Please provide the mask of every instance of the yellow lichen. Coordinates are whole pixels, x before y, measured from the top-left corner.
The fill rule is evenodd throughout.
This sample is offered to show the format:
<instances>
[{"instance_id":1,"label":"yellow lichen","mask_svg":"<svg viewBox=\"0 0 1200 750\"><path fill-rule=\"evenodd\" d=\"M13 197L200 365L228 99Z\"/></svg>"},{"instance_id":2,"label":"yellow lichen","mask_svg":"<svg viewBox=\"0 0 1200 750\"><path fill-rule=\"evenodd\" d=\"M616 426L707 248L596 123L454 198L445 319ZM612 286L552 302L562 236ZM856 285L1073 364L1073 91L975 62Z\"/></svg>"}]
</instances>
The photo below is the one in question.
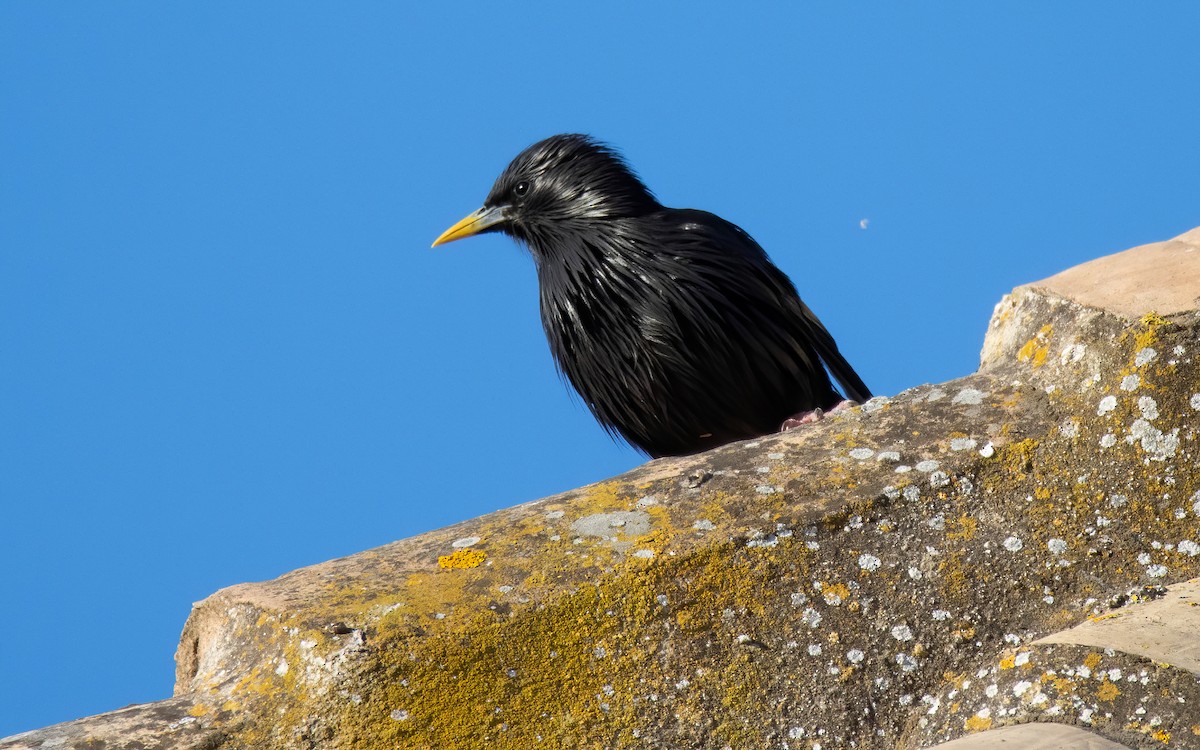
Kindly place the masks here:
<instances>
[{"instance_id":1,"label":"yellow lichen","mask_svg":"<svg viewBox=\"0 0 1200 750\"><path fill-rule=\"evenodd\" d=\"M1156 342L1158 338L1158 329L1170 322L1156 313L1151 312L1143 316L1139 320L1139 324L1142 328L1134 333L1134 341L1135 351L1149 346Z\"/></svg>"},{"instance_id":2,"label":"yellow lichen","mask_svg":"<svg viewBox=\"0 0 1200 750\"><path fill-rule=\"evenodd\" d=\"M211 713L211 709L208 705L201 703L194 703L188 711L188 714L193 717L201 717Z\"/></svg>"},{"instance_id":3,"label":"yellow lichen","mask_svg":"<svg viewBox=\"0 0 1200 750\"><path fill-rule=\"evenodd\" d=\"M823 584L822 589L822 595L826 603L835 606L844 602L850 597L850 590L845 584L838 584Z\"/></svg>"},{"instance_id":4,"label":"yellow lichen","mask_svg":"<svg viewBox=\"0 0 1200 750\"><path fill-rule=\"evenodd\" d=\"M476 568L486 559L487 555L482 551L469 548L457 550L450 555L438 556L438 563L439 567L449 569L459 569Z\"/></svg>"},{"instance_id":5,"label":"yellow lichen","mask_svg":"<svg viewBox=\"0 0 1200 750\"><path fill-rule=\"evenodd\" d=\"M1102 658L1100 654L1095 652L1091 652L1083 660L1084 665L1090 670L1095 670L1100 665Z\"/></svg>"},{"instance_id":6,"label":"yellow lichen","mask_svg":"<svg viewBox=\"0 0 1200 750\"><path fill-rule=\"evenodd\" d=\"M977 532L978 524L978 519L964 513L957 518L947 522L948 529L946 535L947 539L967 541L973 540ZM949 529L952 525L958 528L952 531Z\"/></svg>"},{"instance_id":7,"label":"yellow lichen","mask_svg":"<svg viewBox=\"0 0 1200 750\"><path fill-rule=\"evenodd\" d=\"M1023 362L1027 361L1031 362L1033 367L1038 368L1044 364L1049 350L1048 339L1053 329L1052 325L1046 324L1018 350L1017 356L1018 360Z\"/></svg>"},{"instance_id":8,"label":"yellow lichen","mask_svg":"<svg viewBox=\"0 0 1200 750\"><path fill-rule=\"evenodd\" d=\"M1096 692L1097 698L1103 701L1111 701L1120 695L1120 691L1114 683L1109 681L1105 681Z\"/></svg>"},{"instance_id":9,"label":"yellow lichen","mask_svg":"<svg viewBox=\"0 0 1200 750\"><path fill-rule=\"evenodd\" d=\"M985 717L975 714L968 718L964 723L965 729L971 732L975 732L984 731L990 729L993 723L991 717Z\"/></svg>"},{"instance_id":10,"label":"yellow lichen","mask_svg":"<svg viewBox=\"0 0 1200 750\"><path fill-rule=\"evenodd\" d=\"M778 563L756 548L731 555L731 547L723 546L675 561L670 568L629 560L621 573L548 600L545 608L525 612L521 620L500 619L487 609L445 619L443 630L425 630L418 658L400 658L381 666L384 671L361 696L363 702L341 717L347 747L371 746L446 747L469 735L496 749L526 747L538 741L533 733L558 737L562 746L595 747L588 730L601 722L612 726L637 727L638 697L648 691L680 694L676 716L712 720L714 742L735 747L761 746L764 728L747 719L746 707L760 704L775 675L764 662L741 650L725 651L716 663L686 673L688 689L676 686L683 674L662 673L640 635L646 628L663 626L707 633L721 632L724 612L738 611L743 629L762 619L759 632L771 632L763 602L776 583ZM403 631L381 631L376 642L381 651L407 655L412 650ZM808 577L809 551L797 544L786 555L799 577ZM629 748L641 746L630 731L622 730L609 737L606 748ZM713 716L699 700L719 689L724 710ZM665 609L656 601L657 594L673 591L667 595L687 605ZM499 734L493 719L501 708L508 730ZM404 720L393 718L398 709L404 710ZM533 689L552 683L554 690Z\"/></svg>"}]
</instances>

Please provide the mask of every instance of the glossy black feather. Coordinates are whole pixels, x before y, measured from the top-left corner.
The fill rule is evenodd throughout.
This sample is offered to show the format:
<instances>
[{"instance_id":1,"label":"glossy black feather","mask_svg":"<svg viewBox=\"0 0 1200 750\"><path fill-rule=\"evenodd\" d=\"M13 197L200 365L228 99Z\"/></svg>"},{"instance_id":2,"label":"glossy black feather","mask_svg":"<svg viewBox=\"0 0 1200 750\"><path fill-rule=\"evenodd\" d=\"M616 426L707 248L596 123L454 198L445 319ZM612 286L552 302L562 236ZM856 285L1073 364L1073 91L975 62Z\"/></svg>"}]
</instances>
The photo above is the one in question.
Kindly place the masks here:
<instances>
[{"instance_id":1,"label":"glossy black feather","mask_svg":"<svg viewBox=\"0 0 1200 750\"><path fill-rule=\"evenodd\" d=\"M816 408L830 408L841 400L822 364L822 360L851 400L866 401L871 393L841 354L829 333L755 241L738 227L708 212L663 207L614 151L584 135L561 135L539 142L520 154L497 180L484 206L502 208L508 220L496 228L527 244L537 264L542 322L557 365L604 427L652 456L691 454L727 442L773 432L790 416Z\"/></svg>"}]
</instances>

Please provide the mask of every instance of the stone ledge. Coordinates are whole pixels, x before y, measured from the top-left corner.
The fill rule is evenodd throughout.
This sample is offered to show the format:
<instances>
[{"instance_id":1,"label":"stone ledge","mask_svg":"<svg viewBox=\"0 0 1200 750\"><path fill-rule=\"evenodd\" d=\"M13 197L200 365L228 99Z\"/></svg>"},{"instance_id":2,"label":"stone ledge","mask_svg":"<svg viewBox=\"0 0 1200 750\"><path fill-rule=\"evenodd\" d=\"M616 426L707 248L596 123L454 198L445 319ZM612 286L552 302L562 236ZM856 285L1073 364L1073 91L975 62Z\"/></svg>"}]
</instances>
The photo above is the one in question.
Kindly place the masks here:
<instances>
[{"instance_id":1,"label":"stone ledge","mask_svg":"<svg viewBox=\"0 0 1200 750\"><path fill-rule=\"evenodd\" d=\"M698 747L924 747L1036 714L1017 700L1018 665L1081 674L1097 652L1085 646L1033 642L1106 612L1109 599L1130 589L1200 576L1200 559L1188 552L1200 539L1199 501L1200 315L1194 309L1136 316L1118 299L1110 310L1094 288L1086 304L1068 296L1070 284L1020 287L996 308L979 374L873 401L803 430L730 445L698 456L655 461L617 478L255 584L232 586L196 605L180 639L175 700L136 708L153 723L157 705L187 706L189 736L171 738L168 721L138 736L145 747L414 748L474 745L492 747ZM1191 672L1150 665L1146 680L1163 700L1184 699L1165 743L1152 726L1125 728L1096 716L1091 730L1123 745L1188 746L1187 722L1200 720ZM1100 682L1064 678L1045 693L1050 717L1111 694ZM64 746L134 747L132 735L92 718ZM1139 276L1171 300L1192 292L1184 273ZM993 694L974 674L1013 682ZM34 733L0 742L0 748L26 747Z\"/></svg>"},{"instance_id":2,"label":"stone ledge","mask_svg":"<svg viewBox=\"0 0 1200 750\"><path fill-rule=\"evenodd\" d=\"M938 750L993 750L997 749L1028 750L1126 750L1127 746L1113 742L1088 731L1060 724L1035 723L1008 727L989 731L937 745Z\"/></svg>"},{"instance_id":3,"label":"stone ledge","mask_svg":"<svg viewBox=\"0 0 1200 750\"><path fill-rule=\"evenodd\" d=\"M1106 614L1094 617L1070 629L1041 638L1035 644L1063 644L1087 646L1104 650L1115 650L1187 671L1200 676L1200 580L1191 580L1170 587L1162 596L1144 603L1131 604ZM1200 549L1189 549L1188 554L1199 554Z\"/></svg>"},{"instance_id":4,"label":"stone ledge","mask_svg":"<svg viewBox=\"0 0 1200 750\"><path fill-rule=\"evenodd\" d=\"M221 747L229 736L228 731L236 731L238 724L236 717L215 712L204 703L186 695L151 703L133 705L117 710L0 739L0 750L38 750L54 748L101 750L202 750ZM215 723L226 728L216 728Z\"/></svg>"},{"instance_id":5,"label":"stone ledge","mask_svg":"<svg viewBox=\"0 0 1200 750\"><path fill-rule=\"evenodd\" d=\"M1135 319L1152 313L1165 317L1194 312L1200 308L1200 227L1166 241L1143 245L1094 260L1071 268L1029 286L1073 301L1079 304Z\"/></svg>"}]
</instances>

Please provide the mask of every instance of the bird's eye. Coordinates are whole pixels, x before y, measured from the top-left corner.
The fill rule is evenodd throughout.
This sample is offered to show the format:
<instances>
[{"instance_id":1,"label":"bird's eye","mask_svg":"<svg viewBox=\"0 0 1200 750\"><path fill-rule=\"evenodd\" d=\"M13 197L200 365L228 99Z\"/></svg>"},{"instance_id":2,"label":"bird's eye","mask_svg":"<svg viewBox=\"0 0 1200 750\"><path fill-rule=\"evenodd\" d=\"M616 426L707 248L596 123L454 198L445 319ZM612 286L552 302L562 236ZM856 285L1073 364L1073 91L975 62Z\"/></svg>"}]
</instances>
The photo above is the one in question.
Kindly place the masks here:
<instances>
[{"instance_id":1,"label":"bird's eye","mask_svg":"<svg viewBox=\"0 0 1200 750\"><path fill-rule=\"evenodd\" d=\"M529 189L529 183L526 181L521 181L516 184L513 189L513 192L516 196L521 197L527 194Z\"/></svg>"}]
</instances>

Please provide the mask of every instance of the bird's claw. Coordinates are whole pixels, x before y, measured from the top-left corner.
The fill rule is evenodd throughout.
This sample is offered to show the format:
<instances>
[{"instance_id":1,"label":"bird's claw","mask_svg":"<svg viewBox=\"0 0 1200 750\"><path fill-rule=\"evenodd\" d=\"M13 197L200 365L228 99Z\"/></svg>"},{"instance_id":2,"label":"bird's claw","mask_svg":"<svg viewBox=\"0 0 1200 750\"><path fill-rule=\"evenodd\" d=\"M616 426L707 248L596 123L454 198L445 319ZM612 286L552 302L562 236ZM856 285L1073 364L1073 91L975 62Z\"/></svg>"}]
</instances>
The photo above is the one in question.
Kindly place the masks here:
<instances>
[{"instance_id":1,"label":"bird's claw","mask_svg":"<svg viewBox=\"0 0 1200 750\"><path fill-rule=\"evenodd\" d=\"M785 420L780 427L780 432L785 432L796 428L806 424L811 424L820 421L827 414L833 414L850 408L858 405L858 403L848 399L840 402L827 412L819 408L814 409L810 411L799 413Z\"/></svg>"}]
</instances>

